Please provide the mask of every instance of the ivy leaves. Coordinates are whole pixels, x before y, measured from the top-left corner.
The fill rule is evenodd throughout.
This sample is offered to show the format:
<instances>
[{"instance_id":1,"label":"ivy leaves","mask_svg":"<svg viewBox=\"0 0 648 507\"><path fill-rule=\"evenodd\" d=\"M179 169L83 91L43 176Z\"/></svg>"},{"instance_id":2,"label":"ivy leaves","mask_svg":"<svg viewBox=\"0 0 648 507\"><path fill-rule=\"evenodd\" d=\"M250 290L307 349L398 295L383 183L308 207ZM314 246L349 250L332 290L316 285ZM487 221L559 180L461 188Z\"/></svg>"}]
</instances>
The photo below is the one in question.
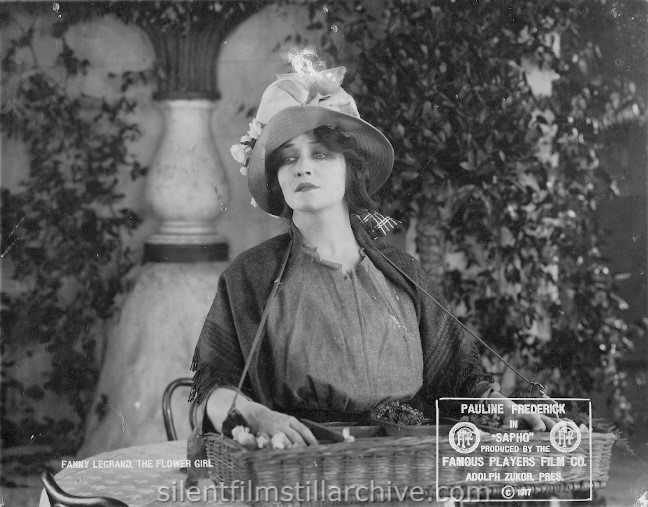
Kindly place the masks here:
<instances>
[{"instance_id":1,"label":"ivy leaves","mask_svg":"<svg viewBox=\"0 0 648 507\"><path fill-rule=\"evenodd\" d=\"M42 388L67 396L79 423L83 421L98 374L98 345L103 345L102 322L114 315L116 298L127 289L127 273L133 264L132 254L124 245L124 238L140 224L137 213L123 205L120 184L123 174L130 174L134 180L146 171L128 152L128 144L139 137L139 127L126 119L136 105L123 94L109 100L71 92L67 87L71 78L85 72L90 62L77 59L71 48L61 38L56 70L45 72L36 61L16 63L17 48L30 47L35 33L30 27L8 50L3 66L15 84L15 98L2 103L0 122L5 136L22 142L28 154L29 168L26 178L13 190L2 189L2 249L4 262L11 266L18 290L2 294L2 360L31 342L45 344L52 357L52 370ZM35 386L25 392L41 392Z\"/></svg>"},{"instance_id":2,"label":"ivy leaves","mask_svg":"<svg viewBox=\"0 0 648 507\"><path fill-rule=\"evenodd\" d=\"M616 368L616 359L627 346L628 324L618 317L625 304L615 295L613 279L598 248L604 237L594 216L598 201L614 193L614 183L600 160L601 150L613 125L645 119L646 104L631 79L646 79L646 63L623 72L605 73L605 61L615 60L597 44L611 33L620 40L645 40L647 9L645 2L561 2L553 0L468 3L427 0L386 0L372 23L366 23L367 2L327 2L327 24L338 23L344 30L346 47L336 47L331 37L324 36L323 46L352 70L347 87L356 100L362 116L386 134L396 150L395 170L379 196L385 212L403 221L417 219L417 243L422 264L445 285L445 292L461 318L473 325L487 342L511 356L562 395L582 395L613 384L620 419L629 413L622 391L623 379ZM545 72L544 90L554 89L550 96L540 95L538 85L528 77L528 71ZM607 51L622 47L608 42ZM348 65L343 56L355 57Z\"/></svg>"}]
</instances>

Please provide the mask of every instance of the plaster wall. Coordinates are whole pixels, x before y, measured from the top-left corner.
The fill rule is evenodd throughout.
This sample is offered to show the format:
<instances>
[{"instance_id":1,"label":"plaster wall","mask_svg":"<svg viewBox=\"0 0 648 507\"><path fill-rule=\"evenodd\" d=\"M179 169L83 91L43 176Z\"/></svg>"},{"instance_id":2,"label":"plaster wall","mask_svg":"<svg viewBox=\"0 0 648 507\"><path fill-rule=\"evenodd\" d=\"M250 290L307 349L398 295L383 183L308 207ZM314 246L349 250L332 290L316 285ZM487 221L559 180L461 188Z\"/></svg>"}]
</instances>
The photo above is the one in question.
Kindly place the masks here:
<instances>
[{"instance_id":1,"label":"plaster wall","mask_svg":"<svg viewBox=\"0 0 648 507\"><path fill-rule=\"evenodd\" d=\"M280 221L251 206L246 179L239 173L239 165L230 157L229 148L247 131L249 120L244 113L257 105L263 91L276 75L290 70L283 54L292 46L285 38L306 26L306 11L302 8L284 8L271 5L239 26L223 44L219 59L218 74L221 95L211 121L213 138L223 164L221 168L230 184L230 200L217 225L218 231L229 242L231 259L248 248L282 231L284 227ZM99 97L115 97L119 91L119 75L126 71L143 71L151 68L154 62L153 47L145 34L138 26L124 24L114 17L106 17L73 26L65 36L78 58L90 61L87 74L68 83L71 92ZM214 293L217 275L223 268L219 265L203 277L198 291L189 288L186 295L165 303L164 311L177 316L186 337L176 344L186 349L179 354L171 348L172 344L148 348L146 362L156 364L156 353L164 357L160 364L168 362L169 354L184 358L172 376L187 375L194 344L212 298L201 296ZM162 135L162 117L153 100L155 83L131 86L128 93L138 103L131 119L140 126L141 137L128 148L144 167L151 164ZM156 229L157 223L144 196L145 177L133 182L127 173L121 175L120 190L125 196L122 204L135 210L143 219L143 223L133 235L124 240L141 257L143 242ZM0 153L2 186L14 190L29 176L29 156L22 144L3 135ZM56 73L54 64L59 48L56 40L49 35L49 29L55 18L52 14L34 19L27 16L21 17L21 26L28 26L35 21L36 32L35 53L41 66L49 72ZM37 384L48 369L49 359L42 345L35 344L28 350L20 350L17 355L16 376L25 385ZM29 409L35 419L58 418L66 402L48 391L42 401L29 400ZM155 407L155 417L159 416L159 399L168 379L161 377L153 389L143 387L137 402L143 407ZM10 279L12 265L2 260L2 290L13 292L22 288ZM106 340L126 324L118 319L102 329ZM15 410L24 410L27 399L14 392L9 402ZM16 26L2 32L2 47L7 48L7 42L21 33ZM130 315L134 338L143 334L138 329L146 324L140 315L139 328L136 316ZM13 100L14 82L5 83L2 100ZM124 354L137 354L137 343L120 345ZM117 392L124 378L114 371L114 387L107 387ZM139 266L130 275L136 279L151 266ZM192 294L201 294L199 309L193 303ZM131 376L137 373L132 367L121 373ZM186 316L193 316L194 323L186 323ZM136 358L127 360L128 365L136 364ZM211 279L213 289L204 286ZM28 61L30 55L24 52L23 57Z\"/></svg>"}]
</instances>

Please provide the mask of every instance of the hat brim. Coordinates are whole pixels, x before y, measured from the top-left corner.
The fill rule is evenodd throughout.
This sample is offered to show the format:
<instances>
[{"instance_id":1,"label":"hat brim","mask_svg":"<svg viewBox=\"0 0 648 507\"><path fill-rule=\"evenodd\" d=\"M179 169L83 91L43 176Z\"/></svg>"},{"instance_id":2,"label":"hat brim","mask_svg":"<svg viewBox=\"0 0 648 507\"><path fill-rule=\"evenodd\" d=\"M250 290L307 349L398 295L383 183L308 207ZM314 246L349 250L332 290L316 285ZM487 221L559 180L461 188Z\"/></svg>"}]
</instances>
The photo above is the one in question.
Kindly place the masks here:
<instances>
[{"instance_id":1,"label":"hat brim","mask_svg":"<svg viewBox=\"0 0 648 507\"><path fill-rule=\"evenodd\" d=\"M248 183L249 189L258 206L271 215L279 216L283 211L283 197L271 195L265 169L267 158L271 153L292 138L321 126L327 126L337 128L353 136L361 150L366 154L370 171L369 192L371 194L378 190L386 181L393 167L394 155L393 148L387 138L378 130L370 124L359 118L318 106L296 106L286 108L276 113L263 130L255 145L251 156L248 171Z\"/></svg>"}]
</instances>

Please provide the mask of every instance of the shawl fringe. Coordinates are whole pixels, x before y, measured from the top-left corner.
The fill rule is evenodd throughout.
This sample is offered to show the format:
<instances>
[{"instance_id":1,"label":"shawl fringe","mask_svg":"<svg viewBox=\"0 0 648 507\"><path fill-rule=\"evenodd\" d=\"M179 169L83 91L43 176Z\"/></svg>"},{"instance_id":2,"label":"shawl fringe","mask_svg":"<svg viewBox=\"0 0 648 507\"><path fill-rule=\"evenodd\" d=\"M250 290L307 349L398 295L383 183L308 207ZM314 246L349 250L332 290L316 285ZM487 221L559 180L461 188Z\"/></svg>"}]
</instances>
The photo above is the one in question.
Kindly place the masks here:
<instances>
[{"instance_id":1,"label":"shawl fringe","mask_svg":"<svg viewBox=\"0 0 648 507\"><path fill-rule=\"evenodd\" d=\"M225 375L219 367L207 364L202 364L198 368L196 364L192 364L192 368L195 372L192 385L189 396L188 402L202 403L212 390L218 387L227 387L236 389L241 377L234 375ZM252 397L252 390L245 382L240 392L246 396Z\"/></svg>"}]
</instances>

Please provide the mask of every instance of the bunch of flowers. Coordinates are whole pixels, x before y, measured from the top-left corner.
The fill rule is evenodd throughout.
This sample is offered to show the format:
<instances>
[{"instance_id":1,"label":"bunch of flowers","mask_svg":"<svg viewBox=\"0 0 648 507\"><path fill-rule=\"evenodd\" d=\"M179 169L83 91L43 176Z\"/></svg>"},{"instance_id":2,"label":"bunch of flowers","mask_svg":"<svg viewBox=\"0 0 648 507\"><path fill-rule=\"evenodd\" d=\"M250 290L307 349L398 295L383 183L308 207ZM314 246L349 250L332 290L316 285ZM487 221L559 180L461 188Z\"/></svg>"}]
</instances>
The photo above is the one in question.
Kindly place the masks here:
<instances>
[{"instance_id":1,"label":"bunch of flowers","mask_svg":"<svg viewBox=\"0 0 648 507\"><path fill-rule=\"evenodd\" d=\"M239 170L243 176L247 177L250 157L256 142L262 131L264 125L255 118L249 124L249 128L247 134L241 137L239 144L232 145L230 151L232 158L243 166Z\"/></svg>"},{"instance_id":2,"label":"bunch of flowers","mask_svg":"<svg viewBox=\"0 0 648 507\"><path fill-rule=\"evenodd\" d=\"M410 425L420 425L423 423L424 415L420 410L414 408L406 403L402 403L397 400L385 402L373 408L370 413L371 418L385 421L397 424Z\"/></svg>"},{"instance_id":3,"label":"bunch of flowers","mask_svg":"<svg viewBox=\"0 0 648 507\"><path fill-rule=\"evenodd\" d=\"M240 173L245 177L247 177L250 157L257 140L261 134L264 125L255 118L249 125L248 133L241 137L239 144L235 144L230 147L230 153L234 160L241 164ZM256 208L257 205L254 199L252 199L250 204Z\"/></svg>"},{"instance_id":4,"label":"bunch of flowers","mask_svg":"<svg viewBox=\"0 0 648 507\"><path fill-rule=\"evenodd\" d=\"M232 431L232 438L248 450L267 449L285 449L286 445L285 434L279 433L271 437L268 434L261 432L255 435L251 433L249 427L245 426L235 426Z\"/></svg>"},{"instance_id":5,"label":"bunch of flowers","mask_svg":"<svg viewBox=\"0 0 648 507\"><path fill-rule=\"evenodd\" d=\"M251 432L249 427L244 425L237 425L232 430L232 438L248 450L269 449L285 449L297 446L288 442L286 435L281 432L271 436L264 432L258 432L256 435ZM354 443L355 438L351 433L349 427L343 427L342 434L345 443Z\"/></svg>"}]
</instances>

